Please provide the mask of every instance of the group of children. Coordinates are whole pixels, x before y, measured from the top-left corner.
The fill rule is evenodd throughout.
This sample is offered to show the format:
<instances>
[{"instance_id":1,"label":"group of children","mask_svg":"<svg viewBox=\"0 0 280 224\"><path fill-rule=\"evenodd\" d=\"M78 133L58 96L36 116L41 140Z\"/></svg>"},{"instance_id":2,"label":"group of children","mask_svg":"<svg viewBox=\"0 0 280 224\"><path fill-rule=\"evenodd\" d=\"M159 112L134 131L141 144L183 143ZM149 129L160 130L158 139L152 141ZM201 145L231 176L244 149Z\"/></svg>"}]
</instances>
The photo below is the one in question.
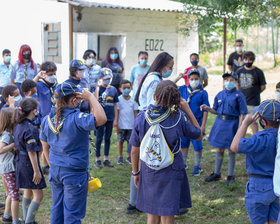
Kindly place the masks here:
<instances>
[{"instance_id":1,"label":"group of children","mask_svg":"<svg viewBox=\"0 0 280 224\"><path fill-rule=\"evenodd\" d=\"M137 206L140 210L167 216L174 214L181 208L191 207L188 180L184 174L187 167L188 150L191 141L195 151L195 165L191 176L199 176L203 171L201 164L203 147L201 134L205 133L208 112L218 115L209 135L210 145L217 148L214 172L204 180L208 182L221 179L221 170L225 148L229 151L228 174L226 184L231 184L235 181L234 170L236 153L246 153L246 168L249 175L249 181L246 188L245 203L251 223L263 223L267 221L275 222L279 211L278 198L274 195L272 179L276 152L276 134L279 123L280 111L280 103L275 100L265 101L257 109L256 113L253 117L249 116L244 120L245 116L248 112L245 97L238 89L238 76L233 72L222 75L224 82L224 90L218 93L211 108L208 99L208 95L204 87L208 84L206 70L198 65L198 55L193 53L190 57L192 66L174 82L161 81L154 95L155 106L146 110L154 120L159 119L170 108L177 108L171 117L162 121L163 126L170 125L178 131L173 137L172 129L164 131L168 143L176 148L176 139L180 138L182 154L174 155L174 163L168 172L171 179L175 175L183 175L185 182L178 191L188 200L180 200L171 194L157 196L174 199L174 204L179 201L178 206L171 211L163 210L162 204L167 203L165 199L158 201L158 206L149 207L142 199L146 194L142 187L146 188L152 174L148 167L143 163L140 172L134 162L132 178L138 184L140 174L140 189L138 193ZM36 223L34 214L38 209L43 197L42 189L46 187L44 176L48 171L48 163L41 153L41 144L39 136L41 120L56 107L55 94L57 85L56 72L56 65L52 62L46 62L41 65L40 72L31 79L26 79L16 85L7 85L3 87L1 95L6 103L2 108L0 114L0 172L3 177L7 195L5 212L2 219L6 223L21 223L19 216L19 188L24 189L22 202L23 216L25 223ZM105 111L107 121L95 131L95 137L96 159L94 165L98 168L115 166L109 161L110 143L113 127L116 129L118 145L118 164L123 164L123 144L127 141L127 156L126 161L131 164L131 149L137 156L137 150L149 126L144 122L146 114L140 112L138 118L139 106L135 101L134 97L141 80L150 67L147 62L148 58L148 52L138 52L138 64L132 69L130 81L125 79L121 81L119 89L110 85L114 75L109 68L102 68L95 66L95 85L88 86ZM68 81L81 88L86 88L85 83L84 71L89 80L91 74L83 63L78 60L73 60L70 64L70 77ZM265 130L248 139L244 138L248 126L257 120L260 117L260 124ZM132 183L128 214L135 210L137 190ZM92 64L94 54L89 49L84 56L86 66ZM178 88L174 83L183 77L186 84ZM104 160L101 164L101 144L104 138ZM154 185L150 196L156 201L157 192L153 193ZM181 96L181 101L172 98L170 94ZM257 199L262 204L261 208L255 208ZM77 102L77 106L82 110L82 105L87 102ZM279 100L280 84L277 84L277 97ZM89 111L89 105L84 105L84 112ZM169 192L177 186L171 184ZM159 184L164 180L159 174ZM157 220L157 217L151 216L149 220ZM41 170L40 160L44 164ZM266 201L262 200L264 196L268 197ZM179 115L184 111L182 119ZM179 173L173 172L180 169Z\"/></svg>"}]
</instances>

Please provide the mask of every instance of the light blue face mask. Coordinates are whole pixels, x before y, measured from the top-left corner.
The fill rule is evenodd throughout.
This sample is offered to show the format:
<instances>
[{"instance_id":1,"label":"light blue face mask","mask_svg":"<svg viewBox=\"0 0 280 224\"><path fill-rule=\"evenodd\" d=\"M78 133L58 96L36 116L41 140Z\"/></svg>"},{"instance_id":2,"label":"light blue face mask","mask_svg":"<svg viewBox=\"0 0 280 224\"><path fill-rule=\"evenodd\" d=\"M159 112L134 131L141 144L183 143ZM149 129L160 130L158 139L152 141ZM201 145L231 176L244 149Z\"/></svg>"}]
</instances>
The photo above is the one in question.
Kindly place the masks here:
<instances>
[{"instance_id":1,"label":"light blue face mask","mask_svg":"<svg viewBox=\"0 0 280 224\"><path fill-rule=\"evenodd\" d=\"M6 56L5 55L4 60L6 63L10 63L11 59L11 56Z\"/></svg>"},{"instance_id":2,"label":"light blue face mask","mask_svg":"<svg viewBox=\"0 0 280 224\"><path fill-rule=\"evenodd\" d=\"M17 106L15 107L19 106L19 104L22 99L21 95L16 96L18 97L14 97L15 106Z\"/></svg>"},{"instance_id":3,"label":"light blue face mask","mask_svg":"<svg viewBox=\"0 0 280 224\"><path fill-rule=\"evenodd\" d=\"M172 73L172 70L168 70L164 73L162 73L162 77L164 78L168 78Z\"/></svg>"},{"instance_id":4,"label":"light blue face mask","mask_svg":"<svg viewBox=\"0 0 280 224\"><path fill-rule=\"evenodd\" d=\"M147 60L141 60L139 61L140 65L145 66L147 65Z\"/></svg>"},{"instance_id":5,"label":"light blue face mask","mask_svg":"<svg viewBox=\"0 0 280 224\"><path fill-rule=\"evenodd\" d=\"M110 85L111 81L111 79L107 79L109 80L103 80L103 84L108 85Z\"/></svg>"},{"instance_id":6,"label":"light blue face mask","mask_svg":"<svg viewBox=\"0 0 280 224\"><path fill-rule=\"evenodd\" d=\"M111 61L112 60L116 60L118 58L118 54L117 53L114 53L110 54Z\"/></svg>"},{"instance_id":7,"label":"light blue face mask","mask_svg":"<svg viewBox=\"0 0 280 224\"><path fill-rule=\"evenodd\" d=\"M227 90L231 90L235 88L236 87L235 83L228 81L227 80L224 84L224 85Z\"/></svg>"},{"instance_id":8,"label":"light blue face mask","mask_svg":"<svg viewBox=\"0 0 280 224\"><path fill-rule=\"evenodd\" d=\"M132 89L123 89L122 92L125 96L128 96L130 94L131 90Z\"/></svg>"}]
</instances>

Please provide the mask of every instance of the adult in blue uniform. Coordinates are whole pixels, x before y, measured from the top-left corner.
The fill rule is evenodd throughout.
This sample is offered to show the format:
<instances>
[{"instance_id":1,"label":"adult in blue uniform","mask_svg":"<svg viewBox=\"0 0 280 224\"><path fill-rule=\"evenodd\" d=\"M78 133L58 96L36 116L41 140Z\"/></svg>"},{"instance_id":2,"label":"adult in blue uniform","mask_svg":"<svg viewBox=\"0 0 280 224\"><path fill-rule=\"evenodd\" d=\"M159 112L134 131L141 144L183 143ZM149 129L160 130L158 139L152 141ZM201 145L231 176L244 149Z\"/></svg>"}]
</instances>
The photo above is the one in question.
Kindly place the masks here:
<instances>
[{"instance_id":1,"label":"adult in blue uniform","mask_svg":"<svg viewBox=\"0 0 280 224\"><path fill-rule=\"evenodd\" d=\"M87 169L89 162L89 135L91 130L96 130L97 127L103 125L106 121L106 116L104 110L93 95L87 90L82 91L72 83L68 82L64 82L58 85L55 94L57 105L56 111L52 111L49 115L44 118L40 135L42 141L44 153L50 165L49 181L51 186L52 192L51 223L54 224L62 223L73 224L81 223L81 219L85 217L89 175ZM81 112L77 107L81 99L89 102L91 110L90 114Z\"/></svg>"},{"instance_id":2,"label":"adult in blue uniform","mask_svg":"<svg viewBox=\"0 0 280 224\"><path fill-rule=\"evenodd\" d=\"M17 85L18 88L21 92L21 84L24 80L29 79L33 79L37 74L37 64L33 61L32 56L32 51L29 45L22 45L19 52L18 59L18 60L13 66L10 77L10 82L13 84ZM24 93L20 92L22 97L24 97Z\"/></svg>"},{"instance_id":3,"label":"adult in blue uniform","mask_svg":"<svg viewBox=\"0 0 280 224\"><path fill-rule=\"evenodd\" d=\"M86 67L84 76L87 80L89 84L90 92L94 93L95 90L98 84L98 83L100 76L100 71L101 67L100 66L96 64L96 52L90 49L89 49L84 52L83 58L85 61L85 63Z\"/></svg>"},{"instance_id":4,"label":"adult in blue uniform","mask_svg":"<svg viewBox=\"0 0 280 224\"><path fill-rule=\"evenodd\" d=\"M279 126L280 110L280 102L276 100L267 100L262 102L259 106L255 108L254 112L257 112L252 116L247 116L240 127L235 136L231 146L232 151L246 154L246 169L249 176L249 179L246 186L245 195L245 203L248 215L252 224L261 224L266 223L271 224L276 223L279 211L279 199L275 194L273 188L273 177L275 164L277 137L277 130ZM259 119L260 125L265 129L257 133L249 138L245 138L246 133L248 126Z\"/></svg>"},{"instance_id":5,"label":"adult in blue uniform","mask_svg":"<svg viewBox=\"0 0 280 224\"><path fill-rule=\"evenodd\" d=\"M70 72L70 76L68 80L65 81L70 82L77 86L79 88L85 89L89 90L90 87L88 82L87 80L84 76L85 69L87 68L82 61L78 60L72 60L70 63L70 69L69 67ZM83 112L85 112L89 113L90 109L89 107L89 103L85 101L83 101L80 106L80 110Z\"/></svg>"},{"instance_id":6,"label":"adult in blue uniform","mask_svg":"<svg viewBox=\"0 0 280 224\"><path fill-rule=\"evenodd\" d=\"M161 82L157 87L155 93L155 105L149 105L147 112L140 112L137 117L135 122L135 126L130 139L132 146L132 174L134 178L135 185L138 186L138 193L136 205L137 209L147 213L147 223L174 223L174 215L178 215L181 208L187 208L191 207L191 200L188 179L185 170L179 142L181 136L189 137L198 140L202 138L202 134L198 124L189 107L186 101L180 98L180 94L176 85L171 81L167 80ZM141 161L141 170L139 170L139 155L141 142L150 126L146 119L147 115L150 120L160 122L161 128L166 139L167 144L174 155L174 162L169 166L159 170L155 170L148 167L145 162ZM190 121L187 121L183 114L178 111L178 106L187 116ZM176 109L172 113L170 109L172 107Z\"/></svg>"},{"instance_id":7,"label":"adult in blue uniform","mask_svg":"<svg viewBox=\"0 0 280 224\"><path fill-rule=\"evenodd\" d=\"M10 76L12 68L12 66L10 62L11 60L11 51L7 49L4 49L2 52L3 59L3 63L0 63L0 94L2 93L2 89L6 86L10 84ZM5 100L0 95L0 110L5 103Z\"/></svg>"},{"instance_id":8,"label":"adult in blue uniform","mask_svg":"<svg viewBox=\"0 0 280 224\"><path fill-rule=\"evenodd\" d=\"M205 105L202 105L201 108L210 112L218 115L214 123L209 136L210 145L217 148L216 155L215 165L215 169L213 173L208 176L204 181L209 182L216 180L220 180L221 176L220 170L223 162L224 152L225 149L229 149L235 134L238 128L241 124L244 118L244 115L248 113L246 103L245 96L241 92L236 89L237 76L234 72L223 74L224 83L225 89L217 94L214 100L213 109ZM235 153L229 151L228 174L226 184L228 185L233 183L235 179L234 175L235 161Z\"/></svg>"}]
</instances>

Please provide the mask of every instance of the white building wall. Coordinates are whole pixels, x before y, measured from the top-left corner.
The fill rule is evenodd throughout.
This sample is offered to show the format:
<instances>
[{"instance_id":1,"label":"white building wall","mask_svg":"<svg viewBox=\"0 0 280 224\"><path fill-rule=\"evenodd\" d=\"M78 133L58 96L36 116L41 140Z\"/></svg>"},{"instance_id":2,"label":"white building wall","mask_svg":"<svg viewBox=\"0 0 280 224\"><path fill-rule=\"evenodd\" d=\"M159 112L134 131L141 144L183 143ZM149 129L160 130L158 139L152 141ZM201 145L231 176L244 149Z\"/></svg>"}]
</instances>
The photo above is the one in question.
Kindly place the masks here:
<instances>
[{"instance_id":1,"label":"white building wall","mask_svg":"<svg viewBox=\"0 0 280 224\"><path fill-rule=\"evenodd\" d=\"M43 59L42 25L44 23L61 22L62 50L62 63L57 65L58 69L57 73L59 81L62 81L68 77L69 73L69 36L68 5L64 3L59 3L55 1L43 0L10 0L6 1L1 1L0 12L1 17L0 24L1 29L0 46L1 55L3 49L7 48L11 50L12 54L12 60L13 64L17 60L20 47L23 44L28 44L31 48L34 61L41 64Z\"/></svg>"},{"instance_id":2,"label":"white building wall","mask_svg":"<svg viewBox=\"0 0 280 224\"><path fill-rule=\"evenodd\" d=\"M82 14L82 20L78 22L77 19L77 12L74 13L74 32L79 32L112 33L122 34L126 36L126 52L123 52L123 59L125 67L125 77L128 78L131 67L137 63L137 55L139 51L145 50L148 48L149 58L149 62L152 63L153 59L161 52L160 47L161 43L158 44L157 50L150 50L146 45L151 40L158 40L163 41L162 49L171 54L174 58L175 63L174 67L173 78L180 72L182 72L189 64L189 54L193 52L198 52L198 36L197 32L193 32L190 37L183 37L178 34L176 17L178 13L172 12L166 12L143 10L134 10L116 9L98 8L93 7L89 8L83 8L81 12ZM112 46L108 46L109 50Z\"/></svg>"}]
</instances>

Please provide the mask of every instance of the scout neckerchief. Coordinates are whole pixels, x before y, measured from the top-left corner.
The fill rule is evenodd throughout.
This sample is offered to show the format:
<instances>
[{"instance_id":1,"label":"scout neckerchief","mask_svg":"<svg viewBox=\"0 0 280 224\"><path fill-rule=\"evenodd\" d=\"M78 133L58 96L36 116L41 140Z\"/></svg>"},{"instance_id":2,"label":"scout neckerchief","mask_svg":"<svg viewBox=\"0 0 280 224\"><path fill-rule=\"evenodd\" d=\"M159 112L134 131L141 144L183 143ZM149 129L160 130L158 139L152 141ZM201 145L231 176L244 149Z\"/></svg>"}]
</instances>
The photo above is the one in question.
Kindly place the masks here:
<instances>
[{"instance_id":1,"label":"scout neckerchief","mask_svg":"<svg viewBox=\"0 0 280 224\"><path fill-rule=\"evenodd\" d=\"M73 107L73 110L68 113L64 118L59 120L60 121L57 121L56 114L52 117L50 116L53 114L49 114L48 117L48 123L49 127L54 134L57 135L58 135L60 130L63 126L65 120L68 116L69 115L76 111ZM80 113L79 117L80 119L80 116L84 113ZM55 128L57 124L57 131Z\"/></svg>"},{"instance_id":2,"label":"scout neckerchief","mask_svg":"<svg viewBox=\"0 0 280 224\"><path fill-rule=\"evenodd\" d=\"M24 69L25 67L24 74L24 80L28 79L27 78L27 71L28 63L26 64L24 64Z\"/></svg>"},{"instance_id":3,"label":"scout neckerchief","mask_svg":"<svg viewBox=\"0 0 280 224\"><path fill-rule=\"evenodd\" d=\"M49 84L43 79L39 79L39 81L45 84L50 90L52 95L51 97L52 107L56 107L56 101L54 95L54 91L55 91L54 89L57 83L56 81L54 84Z\"/></svg>"},{"instance_id":4,"label":"scout neckerchief","mask_svg":"<svg viewBox=\"0 0 280 224\"><path fill-rule=\"evenodd\" d=\"M145 117L148 123L151 125L162 122L163 121L170 116L171 112L171 110L170 108L155 106L154 105L150 105L148 108L148 110L146 112Z\"/></svg>"},{"instance_id":5,"label":"scout neckerchief","mask_svg":"<svg viewBox=\"0 0 280 224\"><path fill-rule=\"evenodd\" d=\"M196 88L198 89L193 90L190 86L187 86L187 90L189 94L189 96L187 100L187 103L190 103L191 98L197 93L201 91L202 90L202 86L200 83L198 87Z\"/></svg>"}]
</instances>

